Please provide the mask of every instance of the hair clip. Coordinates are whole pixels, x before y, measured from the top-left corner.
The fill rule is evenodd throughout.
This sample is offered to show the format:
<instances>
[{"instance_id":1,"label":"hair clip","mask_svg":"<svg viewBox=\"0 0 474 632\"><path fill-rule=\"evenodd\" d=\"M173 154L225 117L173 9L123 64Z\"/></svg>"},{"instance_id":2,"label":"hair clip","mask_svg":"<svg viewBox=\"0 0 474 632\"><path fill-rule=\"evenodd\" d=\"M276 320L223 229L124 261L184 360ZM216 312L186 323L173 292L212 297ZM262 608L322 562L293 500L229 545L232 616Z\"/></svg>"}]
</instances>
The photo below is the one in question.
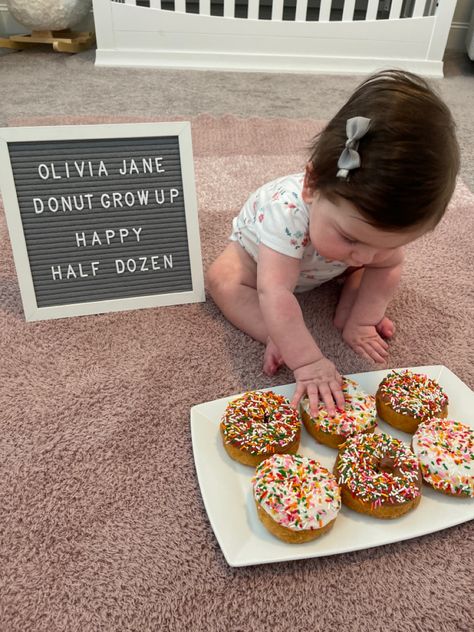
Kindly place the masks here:
<instances>
[{"instance_id":1,"label":"hair clip","mask_svg":"<svg viewBox=\"0 0 474 632\"><path fill-rule=\"evenodd\" d=\"M351 170L360 167L361 161L358 151L359 140L365 135L370 125L371 119L360 116L347 119L346 128L347 141L344 148L339 158L337 165L339 169L336 175L338 178L347 179Z\"/></svg>"}]
</instances>

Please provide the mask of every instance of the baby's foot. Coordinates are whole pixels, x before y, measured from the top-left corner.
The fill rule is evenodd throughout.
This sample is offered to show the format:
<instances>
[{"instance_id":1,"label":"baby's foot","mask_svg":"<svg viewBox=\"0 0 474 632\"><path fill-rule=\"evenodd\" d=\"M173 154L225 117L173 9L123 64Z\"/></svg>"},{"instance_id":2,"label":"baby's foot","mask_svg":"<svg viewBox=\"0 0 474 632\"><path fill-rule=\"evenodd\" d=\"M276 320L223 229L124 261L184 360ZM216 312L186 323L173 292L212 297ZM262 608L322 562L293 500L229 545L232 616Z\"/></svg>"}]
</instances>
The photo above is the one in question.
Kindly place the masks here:
<instances>
[{"instance_id":1,"label":"baby's foot","mask_svg":"<svg viewBox=\"0 0 474 632\"><path fill-rule=\"evenodd\" d=\"M268 339L267 345L265 350L264 357L263 369L264 373L270 376L275 375L284 363L282 358L276 346L271 339Z\"/></svg>"},{"instance_id":2,"label":"baby's foot","mask_svg":"<svg viewBox=\"0 0 474 632\"><path fill-rule=\"evenodd\" d=\"M392 338L395 332L395 327L393 322L388 318L385 315L376 326L377 332L384 338L388 339Z\"/></svg>"}]
</instances>

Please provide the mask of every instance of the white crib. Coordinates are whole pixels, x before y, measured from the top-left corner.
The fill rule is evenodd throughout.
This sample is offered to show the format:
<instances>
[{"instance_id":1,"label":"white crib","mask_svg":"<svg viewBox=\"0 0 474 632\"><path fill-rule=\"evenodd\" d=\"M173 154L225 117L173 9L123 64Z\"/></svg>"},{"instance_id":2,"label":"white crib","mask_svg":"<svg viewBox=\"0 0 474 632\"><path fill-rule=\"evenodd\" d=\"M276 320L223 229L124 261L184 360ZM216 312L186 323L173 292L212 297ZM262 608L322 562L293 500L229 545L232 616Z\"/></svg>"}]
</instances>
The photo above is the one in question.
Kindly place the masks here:
<instances>
[{"instance_id":1,"label":"white crib","mask_svg":"<svg viewBox=\"0 0 474 632\"><path fill-rule=\"evenodd\" d=\"M93 0L97 40L96 64L100 65L123 66L136 66L278 72L366 73L385 67L397 67L430 76L443 76L442 60L457 0Z\"/></svg>"}]
</instances>

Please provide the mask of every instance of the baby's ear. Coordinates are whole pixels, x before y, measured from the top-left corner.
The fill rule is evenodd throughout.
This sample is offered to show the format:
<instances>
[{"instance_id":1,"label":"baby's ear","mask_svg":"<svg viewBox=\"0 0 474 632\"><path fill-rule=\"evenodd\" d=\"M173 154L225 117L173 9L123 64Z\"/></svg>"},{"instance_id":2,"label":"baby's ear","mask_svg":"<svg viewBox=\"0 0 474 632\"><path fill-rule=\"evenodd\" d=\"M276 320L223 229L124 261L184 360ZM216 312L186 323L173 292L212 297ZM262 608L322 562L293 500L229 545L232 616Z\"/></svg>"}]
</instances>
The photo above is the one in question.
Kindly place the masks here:
<instances>
[{"instance_id":1,"label":"baby's ear","mask_svg":"<svg viewBox=\"0 0 474 632\"><path fill-rule=\"evenodd\" d=\"M302 192L302 196L303 200L306 204L310 204L312 202L314 195L314 191L315 191L313 183L313 166L311 162L308 162L306 165L303 185Z\"/></svg>"}]
</instances>

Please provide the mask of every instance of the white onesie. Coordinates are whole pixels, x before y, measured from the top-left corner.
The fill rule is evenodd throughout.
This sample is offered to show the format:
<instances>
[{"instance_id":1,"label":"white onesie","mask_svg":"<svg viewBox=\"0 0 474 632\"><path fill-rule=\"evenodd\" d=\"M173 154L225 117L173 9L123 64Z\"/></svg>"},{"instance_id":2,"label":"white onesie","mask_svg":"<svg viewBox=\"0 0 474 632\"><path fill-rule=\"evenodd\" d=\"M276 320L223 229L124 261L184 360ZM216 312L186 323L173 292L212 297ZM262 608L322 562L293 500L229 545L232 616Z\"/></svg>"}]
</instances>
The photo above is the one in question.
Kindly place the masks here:
<instances>
[{"instance_id":1,"label":"white onesie","mask_svg":"<svg viewBox=\"0 0 474 632\"><path fill-rule=\"evenodd\" d=\"M309 210L302 198L304 172L283 177L265 184L250 196L238 215L233 220L233 228L230 239L238 242L256 262L258 255L258 245L261 243L278 252L301 260L299 278L295 291L300 292L309 290L339 275L349 267L342 262L325 259L316 252L309 238Z\"/></svg>"}]
</instances>

